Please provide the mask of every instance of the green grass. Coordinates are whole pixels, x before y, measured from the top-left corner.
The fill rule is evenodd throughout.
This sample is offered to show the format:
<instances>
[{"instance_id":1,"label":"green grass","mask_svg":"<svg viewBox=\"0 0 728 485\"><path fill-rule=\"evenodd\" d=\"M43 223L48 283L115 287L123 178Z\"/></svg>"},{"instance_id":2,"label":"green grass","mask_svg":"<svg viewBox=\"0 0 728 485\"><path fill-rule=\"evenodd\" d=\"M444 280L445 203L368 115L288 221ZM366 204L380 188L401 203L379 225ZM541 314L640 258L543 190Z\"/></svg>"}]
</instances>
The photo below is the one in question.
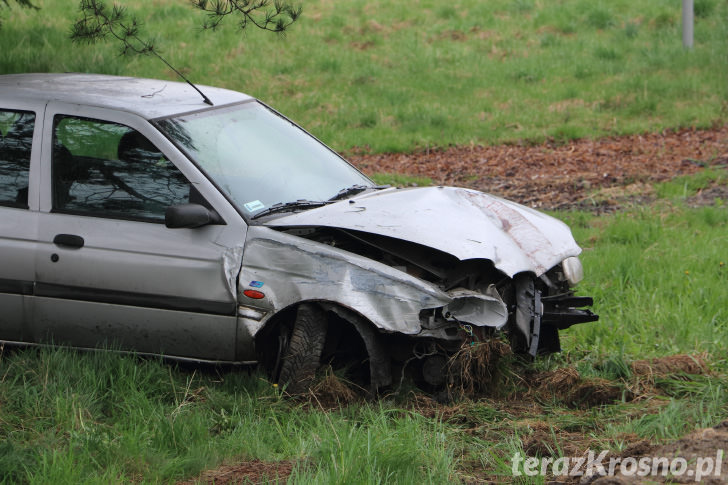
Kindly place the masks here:
<instances>
[{"instance_id":1,"label":"green grass","mask_svg":"<svg viewBox=\"0 0 728 485\"><path fill-rule=\"evenodd\" d=\"M380 185L403 186L427 186L432 185L432 180L427 177L418 177L399 174L379 173L374 173L370 178L376 183Z\"/></svg>"},{"instance_id":2,"label":"green grass","mask_svg":"<svg viewBox=\"0 0 728 485\"><path fill-rule=\"evenodd\" d=\"M476 143L489 144L520 140L535 142L650 131L688 126L705 127L725 119L728 64L726 57L728 5L717 0L696 1L695 47L689 51L681 47L680 4L666 0L595 2L568 0L558 2L461 0L446 5L430 0L416 3L351 0L336 2L317 0L304 3L304 14L284 38L255 30L240 35L231 24L218 33L200 31L201 17L181 1L162 0L152 3L130 0L123 3L145 20L145 30L159 39L164 56L198 83L223 86L253 94L281 110L337 150L408 151L419 148ZM115 44L92 46L72 45L67 36L76 3L39 0L40 12L3 9L6 20L0 31L0 72L47 71L98 72L175 79L174 74L155 58L119 59Z\"/></svg>"},{"instance_id":3,"label":"green grass","mask_svg":"<svg viewBox=\"0 0 728 485\"><path fill-rule=\"evenodd\" d=\"M103 483L138 480L149 482L174 480L190 476L227 458L239 460L255 458L268 461L295 460L294 481L352 483L362 478L389 483L445 483L454 472L453 447L445 445L445 425L414 413L403 413L374 404L350 407L336 412L306 411L283 399L260 375L236 371L185 370L157 361L104 353L76 353L61 349L5 351L0 361L0 483Z\"/></svg>"},{"instance_id":4,"label":"green grass","mask_svg":"<svg viewBox=\"0 0 728 485\"><path fill-rule=\"evenodd\" d=\"M521 439L532 439L543 425L553 428L553 437L541 436L558 457L576 436L594 450L623 448L637 437L657 442L675 439L697 427L709 427L728 416L728 395L725 363L715 365L718 375L666 378L658 383L665 392L648 400L577 409L560 400L538 400L526 410L514 408L514 401L466 401L428 415L409 409L406 402L381 401L325 410L283 399L260 375L228 370L180 369L164 362L103 353L76 353L61 349L6 350L0 361L0 392L0 483L48 483L169 482L196 476L200 471L220 464L259 460L271 463L286 461L294 463L289 483L448 483L475 474L508 479L512 455L523 450ZM598 373L600 362L581 360L581 369ZM569 357L562 356L550 366L563 365ZM561 430L575 435L560 437Z\"/></svg>"},{"instance_id":5,"label":"green grass","mask_svg":"<svg viewBox=\"0 0 728 485\"><path fill-rule=\"evenodd\" d=\"M659 198L654 206L639 207L611 216L598 217L579 212L559 214L571 227L580 245L585 248L582 258L588 274L580 291L594 297L596 310L603 318L601 324L580 326L567 333L575 348L603 355L626 354L633 358L690 352L706 351L720 354L728 337L728 311L723 303L728 300L728 257L724 249L728 246L728 214L724 201L718 200L713 205L699 208L687 208L682 201L713 182L726 182L726 171L706 170L695 175L678 178L655 186Z\"/></svg>"},{"instance_id":6,"label":"green grass","mask_svg":"<svg viewBox=\"0 0 728 485\"><path fill-rule=\"evenodd\" d=\"M714 168L708 168L696 174L697 175L676 177L668 182L656 185L657 196L661 198L674 199L684 199L693 195L699 190L708 187L711 183L723 185L728 185L728 171Z\"/></svg>"}]
</instances>

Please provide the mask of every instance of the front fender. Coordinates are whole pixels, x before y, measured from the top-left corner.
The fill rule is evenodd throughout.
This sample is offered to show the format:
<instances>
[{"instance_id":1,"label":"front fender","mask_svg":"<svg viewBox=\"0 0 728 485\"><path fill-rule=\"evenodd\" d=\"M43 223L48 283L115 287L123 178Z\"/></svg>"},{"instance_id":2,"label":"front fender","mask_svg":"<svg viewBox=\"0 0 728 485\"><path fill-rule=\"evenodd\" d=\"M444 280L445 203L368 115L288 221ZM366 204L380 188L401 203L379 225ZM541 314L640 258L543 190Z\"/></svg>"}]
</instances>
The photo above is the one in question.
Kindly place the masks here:
<instances>
[{"instance_id":1,"label":"front fender","mask_svg":"<svg viewBox=\"0 0 728 485\"><path fill-rule=\"evenodd\" d=\"M240 304L261 309L270 315L300 301L314 300L334 302L363 315L381 330L406 334L416 334L421 331L420 312L424 309L442 307L453 300L448 295L435 286L384 264L331 246L259 226L252 226L248 230L238 288ZM259 299L252 299L244 293L252 289L257 290L265 296Z\"/></svg>"}]
</instances>

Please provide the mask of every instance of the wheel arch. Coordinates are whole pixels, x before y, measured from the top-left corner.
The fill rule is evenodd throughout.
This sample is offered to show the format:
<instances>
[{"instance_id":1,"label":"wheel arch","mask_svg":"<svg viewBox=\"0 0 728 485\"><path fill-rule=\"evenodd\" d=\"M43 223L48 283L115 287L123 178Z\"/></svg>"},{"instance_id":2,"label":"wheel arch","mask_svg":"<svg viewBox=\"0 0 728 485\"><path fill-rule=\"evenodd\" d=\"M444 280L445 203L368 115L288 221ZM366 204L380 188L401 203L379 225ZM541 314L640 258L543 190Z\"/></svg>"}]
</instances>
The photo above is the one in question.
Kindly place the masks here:
<instances>
[{"instance_id":1,"label":"wheel arch","mask_svg":"<svg viewBox=\"0 0 728 485\"><path fill-rule=\"evenodd\" d=\"M275 367L274 354L278 351L275 340L280 325L292 325L298 308L303 304L312 304L320 308L325 312L328 324L345 322L349 327L338 328L343 334L344 338L354 335L360 340L369 363L369 387L372 393L391 385L392 379L391 359L385 349L384 336L378 329L373 322L360 313L338 302L312 299L299 301L289 305L269 317L255 336L255 345L258 361L268 369ZM327 337L331 332L331 328L327 327Z\"/></svg>"}]
</instances>

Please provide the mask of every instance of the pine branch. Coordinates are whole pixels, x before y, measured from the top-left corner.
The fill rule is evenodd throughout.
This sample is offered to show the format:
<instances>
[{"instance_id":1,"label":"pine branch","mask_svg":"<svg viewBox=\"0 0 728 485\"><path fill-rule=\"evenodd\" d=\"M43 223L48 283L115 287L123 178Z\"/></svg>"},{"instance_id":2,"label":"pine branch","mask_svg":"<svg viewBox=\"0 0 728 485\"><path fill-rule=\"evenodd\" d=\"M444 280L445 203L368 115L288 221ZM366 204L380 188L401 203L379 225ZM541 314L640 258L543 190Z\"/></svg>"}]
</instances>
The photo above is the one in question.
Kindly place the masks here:
<instances>
[{"instance_id":1,"label":"pine branch","mask_svg":"<svg viewBox=\"0 0 728 485\"><path fill-rule=\"evenodd\" d=\"M206 103L213 104L204 94L160 54L152 38L143 38L141 22L134 16L129 14L125 8L114 3L110 10L102 0L81 0L79 6L82 17L73 24L70 34L72 41L92 44L109 39L119 42L121 55L152 55L158 58L201 94ZM244 30L250 24L263 30L282 33L301 16L302 8L293 6L280 0L275 0L271 8L269 0L191 0L193 7L206 12L208 18L203 25L203 29L218 29L225 18L232 15L239 17L239 29ZM31 0L14 0L20 2L28 2ZM6 4L9 0L0 0Z\"/></svg>"},{"instance_id":2,"label":"pine branch","mask_svg":"<svg viewBox=\"0 0 728 485\"><path fill-rule=\"evenodd\" d=\"M279 0L275 0L272 7L268 0L192 0L192 6L207 13L207 21L203 23L203 29L215 30L220 27L226 17L235 16L239 18L238 25L240 29L245 30L251 24L259 29L278 33L282 33L299 18L302 12L302 7L293 5Z\"/></svg>"},{"instance_id":3,"label":"pine branch","mask_svg":"<svg viewBox=\"0 0 728 485\"><path fill-rule=\"evenodd\" d=\"M121 55L127 55L134 54L155 56L189 84L202 96L205 103L212 105L212 101L163 57L156 48L153 39L144 40L140 36L141 23L134 17L128 15L126 9L115 4L110 12L102 0L82 0L79 7L84 17L80 19L72 26L71 39L75 42L86 42L91 44L112 37L121 43Z\"/></svg>"},{"instance_id":4,"label":"pine branch","mask_svg":"<svg viewBox=\"0 0 728 485\"><path fill-rule=\"evenodd\" d=\"M81 0L79 8L83 17L74 23L71 30L71 39L75 42L85 42L91 44L104 40L110 37L121 43L121 51L122 55L135 54L153 54L158 56L153 39L144 40L140 36L141 24L136 17L128 15L126 8L114 4L111 10L100 0Z\"/></svg>"}]
</instances>

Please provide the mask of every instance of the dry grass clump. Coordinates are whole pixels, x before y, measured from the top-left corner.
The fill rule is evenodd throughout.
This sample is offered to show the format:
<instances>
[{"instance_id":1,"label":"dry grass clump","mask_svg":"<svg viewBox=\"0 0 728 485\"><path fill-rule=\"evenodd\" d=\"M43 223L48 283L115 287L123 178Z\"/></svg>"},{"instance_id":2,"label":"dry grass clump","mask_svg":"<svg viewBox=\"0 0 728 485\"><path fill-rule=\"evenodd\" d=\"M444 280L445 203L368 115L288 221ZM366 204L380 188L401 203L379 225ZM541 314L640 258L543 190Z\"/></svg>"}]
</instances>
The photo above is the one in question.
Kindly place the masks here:
<instances>
[{"instance_id":1,"label":"dry grass clump","mask_svg":"<svg viewBox=\"0 0 728 485\"><path fill-rule=\"evenodd\" d=\"M606 379L594 377L584 379L574 367L565 367L554 370L537 374L532 380L537 382L529 393L541 398L558 400L572 406L581 407L589 407L612 403L623 399L623 397L631 401L632 394L629 390L625 390L619 383Z\"/></svg>"},{"instance_id":2,"label":"dry grass clump","mask_svg":"<svg viewBox=\"0 0 728 485\"><path fill-rule=\"evenodd\" d=\"M630 401L633 397L629 391L613 381L601 378L587 378L582 380L578 384L569 394L568 402L579 407L590 407L613 403L617 401L624 400Z\"/></svg>"},{"instance_id":3,"label":"dry grass clump","mask_svg":"<svg viewBox=\"0 0 728 485\"><path fill-rule=\"evenodd\" d=\"M295 463L291 461L269 462L257 460L247 461L234 464L227 464L221 465L216 468L204 471L194 479L177 482L177 485L209 484L222 485L246 483L286 483L292 473Z\"/></svg>"},{"instance_id":4,"label":"dry grass clump","mask_svg":"<svg viewBox=\"0 0 728 485\"><path fill-rule=\"evenodd\" d=\"M545 421L521 421L513 424L519 428L522 447L524 452L527 456L540 457L569 456L581 456L595 445L595 438L583 433L566 431Z\"/></svg>"},{"instance_id":5,"label":"dry grass clump","mask_svg":"<svg viewBox=\"0 0 728 485\"><path fill-rule=\"evenodd\" d=\"M552 398L557 397L562 397L568 395L574 387L580 382L581 377L576 369L572 367L564 367L548 372L542 373L538 375L538 384L536 390L538 394Z\"/></svg>"},{"instance_id":6,"label":"dry grass clump","mask_svg":"<svg viewBox=\"0 0 728 485\"><path fill-rule=\"evenodd\" d=\"M690 379L689 375L706 375L710 373L707 363L707 354L687 355L683 354L650 359L633 361L630 365L632 377L624 384L635 400L647 399L659 393L658 386L655 379L663 378L685 380Z\"/></svg>"},{"instance_id":7,"label":"dry grass clump","mask_svg":"<svg viewBox=\"0 0 728 485\"><path fill-rule=\"evenodd\" d=\"M338 377L329 367L322 378L318 379L310 389L308 395L309 398L315 400L317 403L326 407L336 407L342 404L349 404L360 397L347 381Z\"/></svg>"},{"instance_id":8,"label":"dry grass clump","mask_svg":"<svg viewBox=\"0 0 728 485\"><path fill-rule=\"evenodd\" d=\"M689 355L683 354L663 357L646 360L638 360L631 363L631 368L634 375L638 376L675 377L680 374L686 374L699 375L708 374L709 370L706 361L707 357L706 353L695 355Z\"/></svg>"},{"instance_id":9,"label":"dry grass clump","mask_svg":"<svg viewBox=\"0 0 728 485\"><path fill-rule=\"evenodd\" d=\"M629 401L648 399L658 393L655 383L655 378L678 378L689 375L703 375L709 373L706 353L697 355L678 355L635 361L629 365L633 376L618 381L595 377L583 378L574 367L565 367L550 371L536 374L528 380L532 383L529 393L537 397L564 402L576 407L588 407L602 405L624 400Z\"/></svg>"},{"instance_id":10,"label":"dry grass clump","mask_svg":"<svg viewBox=\"0 0 728 485\"><path fill-rule=\"evenodd\" d=\"M496 338L478 342L464 343L458 351L450 357L446 366L448 393L450 398L473 397L480 394L492 393L501 373L499 363L503 357L512 354L511 346L506 342Z\"/></svg>"}]
</instances>

